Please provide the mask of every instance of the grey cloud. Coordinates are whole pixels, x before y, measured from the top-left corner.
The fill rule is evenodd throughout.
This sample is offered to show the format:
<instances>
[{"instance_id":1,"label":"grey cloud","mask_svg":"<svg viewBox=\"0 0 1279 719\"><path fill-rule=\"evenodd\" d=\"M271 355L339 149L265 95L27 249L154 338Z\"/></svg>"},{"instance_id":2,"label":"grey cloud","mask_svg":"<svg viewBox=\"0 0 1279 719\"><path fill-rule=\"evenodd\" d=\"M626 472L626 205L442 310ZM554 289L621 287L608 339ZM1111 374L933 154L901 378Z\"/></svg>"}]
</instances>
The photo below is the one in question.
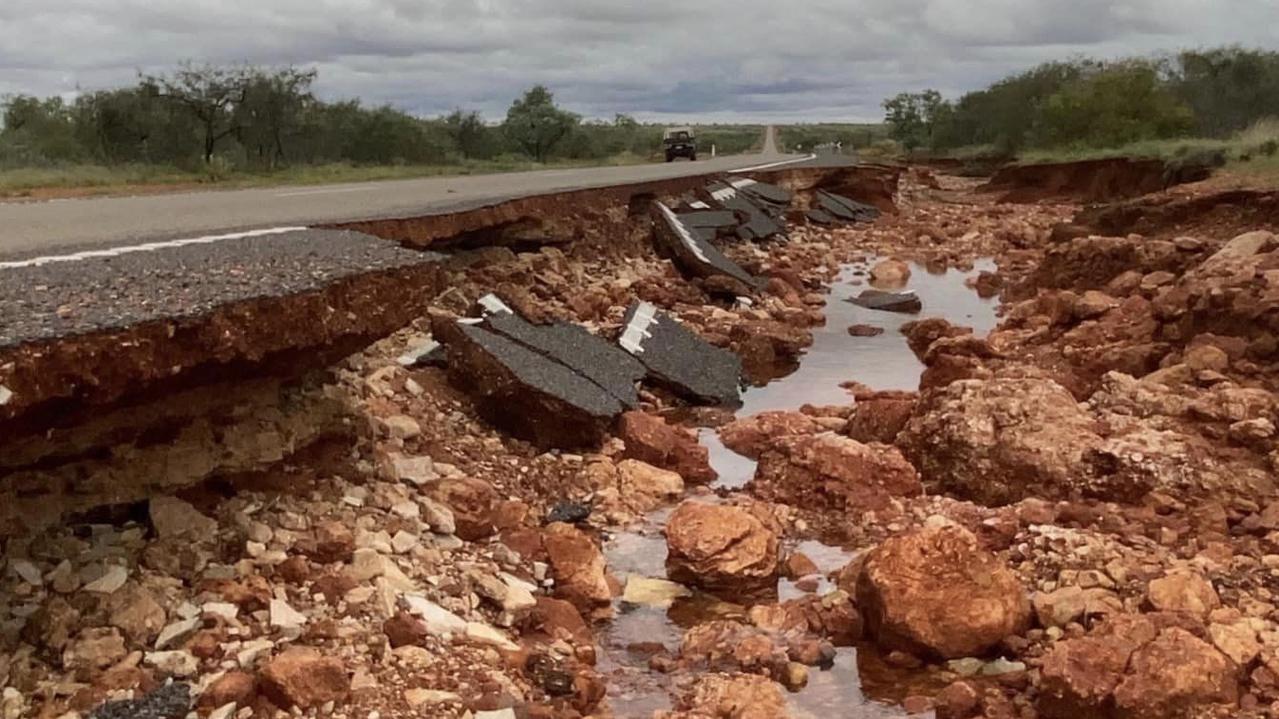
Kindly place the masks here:
<instances>
[{"instance_id":1,"label":"grey cloud","mask_svg":"<svg viewBox=\"0 0 1279 719\"><path fill-rule=\"evenodd\" d=\"M876 119L881 98L901 90L935 87L954 95L1040 61L1076 54L1108 56L1233 42L1273 47L1279 44L1279 6L1271 0L1233 0L1227 13L1218 0L814 0L786 3L773 0L654 0L644 3L591 0L194 0L3 0L0 4L0 93L67 94L130 82L136 71L159 72L182 60L315 66L321 71L317 90L326 97L359 97L371 104L387 102L426 115L466 106L500 118L516 93L536 82L549 84L563 103L590 118L626 112L645 118L770 119Z\"/></svg>"}]
</instances>

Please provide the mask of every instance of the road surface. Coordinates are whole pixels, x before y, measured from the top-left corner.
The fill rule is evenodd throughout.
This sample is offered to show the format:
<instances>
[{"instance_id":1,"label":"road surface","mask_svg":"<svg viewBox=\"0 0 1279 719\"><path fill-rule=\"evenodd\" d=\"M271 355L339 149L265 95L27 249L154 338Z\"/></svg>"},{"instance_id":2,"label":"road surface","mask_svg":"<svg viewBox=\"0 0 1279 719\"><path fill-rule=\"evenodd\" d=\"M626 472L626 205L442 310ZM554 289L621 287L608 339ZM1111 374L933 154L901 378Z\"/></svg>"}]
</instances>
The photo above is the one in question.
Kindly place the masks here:
<instances>
[{"instance_id":1,"label":"road surface","mask_svg":"<svg viewBox=\"0 0 1279 719\"><path fill-rule=\"evenodd\" d=\"M302 226L399 215L428 214L466 208L527 195L663 179L801 161L804 157L777 154L770 130L765 147L773 151L756 155L722 157L698 161L611 167L562 169L478 176L459 176L321 186L267 188L0 204L0 262L160 240L172 240L271 227Z\"/></svg>"}]
</instances>

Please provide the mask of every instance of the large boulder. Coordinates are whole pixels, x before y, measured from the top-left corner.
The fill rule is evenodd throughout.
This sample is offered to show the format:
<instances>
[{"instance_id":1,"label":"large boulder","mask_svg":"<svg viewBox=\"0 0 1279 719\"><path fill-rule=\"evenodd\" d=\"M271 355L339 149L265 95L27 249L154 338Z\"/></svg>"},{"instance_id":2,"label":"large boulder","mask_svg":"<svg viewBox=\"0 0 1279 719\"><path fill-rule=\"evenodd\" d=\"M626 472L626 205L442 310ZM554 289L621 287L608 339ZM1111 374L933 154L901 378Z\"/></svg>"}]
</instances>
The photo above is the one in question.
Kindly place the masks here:
<instances>
[{"instance_id":1,"label":"large boulder","mask_svg":"<svg viewBox=\"0 0 1279 719\"><path fill-rule=\"evenodd\" d=\"M857 605L862 609L868 632L885 648L944 658L960 658L983 654L1010 635L1018 634L1029 625L1030 605L1025 588L1013 572L1000 559L979 547L976 537L962 527L948 526L925 529L889 539L868 554L856 584Z\"/></svg>"},{"instance_id":2,"label":"large boulder","mask_svg":"<svg viewBox=\"0 0 1279 719\"><path fill-rule=\"evenodd\" d=\"M750 490L758 496L798 506L867 511L883 509L896 497L913 497L923 493L918 473L897 448L886 445L865 444L841 435L827 433L789 437L779 440L761 458Z\"/></svg>"},{"instance_id":3,"label":"large boulder","mask_svg":"<svg viewBox=\"0 0 1279 719\"><path fill-rule=\"evenodd\" d=\"M654 716L660 719L785 719L789 714L779 685L766 677L753 674L710 674L700 677L692 687L679 698L677 712L659 712Z\"/></svg>"},{"instance_id":4,"label":"large boulder","mask_svg":"<svg viewBox=\"0 0 1279 719\"><path fill-rule=\"evenodd\" d=\"M917 404L919 396L917 392L899 391L880 391L855 395L856 404L845 430L845 434L858 442L892 444L910 419Z\"/></svg>"},{"instance_id":5,"label":"large boulder","mask_svg":"<svg viewBox=\"0 0 1279 719\"><path fill-rule=\"evenodd\" d=\"M717 477L715 470L710 466L708 449L698 442L696 436L687 430L669 424L659 416L641 411L629 411L621 416L618 426L618 435L625 444L624 456L678 473L686 482L699 484L714 481Z\"/></svg>"},{"instance_id":6,"label":"large boulder","mask_svg":"<svg viewBox=\"0 0 1279 719\"><path fill-rule=\"evenodd\" d=\"M1043 659L1038 709L1047 719L1075 719L1079 717L1102 716L1108 711L1114 691L1121 681L1131 656L1138 644L1121 636L1090 636L1055 643Z\"/></svg>"},{"instance_id":7,"label":"large boulder","mask_svg":"<svg viewBox=\"0 0 1279 719\"><path fill-rule=\"evenodd\" d=\"M710 592L736 598L749 595L765 595L774 593L780 571L779 546L779 532L758 516L742 507L704 503L690 500L679 505L669 518L666 527L668 554L666 562L669 578L676 582L700 587Z\"/></svg>"},{"instance_id":8,"label":"large boulder","mask_svg":"<svg viewBox=\"0 0 1279 719\"><path fill-rule=\"evenodd\" d=\"M898 444L919 470L927 487L987 505L1002 505L1030 497L1065 499L1083 496L1120 501L1133 500L1148 491L1154 480L1140 453L1131 452L1124 441L1103 439L1098 433L1098 422L1083 409L1063 386L1044 378L996 378L959 380L924 393L914 416L898 438Z\"/></svg>"},{"instance_id":9,"label":"large boulder","mask_svg":"<svg viewBox=\"0 0 1279 719\"><path fill-rule=\"evenodd\" d=\"M482 480L471 478L446 478L430 484L427 491L430 498L445 505L452 512L456 536L467 541L477 541L492 535L496 530L494 523L495 508L498 502L498 496L492 485Z\"/></svg>"}]
</instances>

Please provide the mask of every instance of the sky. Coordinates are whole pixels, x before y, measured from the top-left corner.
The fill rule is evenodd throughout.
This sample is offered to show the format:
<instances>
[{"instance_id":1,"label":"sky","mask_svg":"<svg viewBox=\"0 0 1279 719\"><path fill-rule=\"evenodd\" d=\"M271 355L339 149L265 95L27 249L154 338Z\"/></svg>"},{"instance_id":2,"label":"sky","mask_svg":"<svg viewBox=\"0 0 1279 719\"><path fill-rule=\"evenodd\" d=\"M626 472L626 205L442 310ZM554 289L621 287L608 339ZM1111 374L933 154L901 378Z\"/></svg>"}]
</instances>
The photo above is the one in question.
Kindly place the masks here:
<instances>
[{"instance_id":1,"label":"sky","mask_svg":"<svg viewBox=\"0 0 1279 719\"><path fill-rule=\"evenodd\" d=\"M0 0L0 92L64 96L131 83L139 72L160 73L182 61L309 66L319 71L315 92L326 99L357 98L431 117L460 107L499 120L514 97L535 83L547 84L562 105L589 118L611 118L618 112L653 121L875 121L882 117L880 101L900 91L935 88L952 97L1043 61L1079 55L1110 57L1227 44L1279 49L1279 0L815 0L397 0Z\"/></svg>"}]
</instances>

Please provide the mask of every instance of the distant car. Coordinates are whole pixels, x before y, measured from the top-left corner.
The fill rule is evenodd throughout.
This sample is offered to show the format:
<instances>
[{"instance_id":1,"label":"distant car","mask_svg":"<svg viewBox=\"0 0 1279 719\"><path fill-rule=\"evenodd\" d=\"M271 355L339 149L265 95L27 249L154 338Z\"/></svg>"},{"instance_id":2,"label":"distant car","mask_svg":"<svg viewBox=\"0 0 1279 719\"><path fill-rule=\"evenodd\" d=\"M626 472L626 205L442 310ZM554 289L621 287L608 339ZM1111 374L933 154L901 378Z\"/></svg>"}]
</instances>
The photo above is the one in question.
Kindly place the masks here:
<instances>
[{"instance_id":1,"label":"distant car","mask_svg":"<svg viewBox=\"0 0 1279 719\"><path fill-rule=\"evenodd\" d=\"M665 151L666 162L671 162L678 157L686 157L692 161L696 161L697 157L694 132L691 127L671 127L665 131L663 140Z\"/></svg>"}]
</instances>

